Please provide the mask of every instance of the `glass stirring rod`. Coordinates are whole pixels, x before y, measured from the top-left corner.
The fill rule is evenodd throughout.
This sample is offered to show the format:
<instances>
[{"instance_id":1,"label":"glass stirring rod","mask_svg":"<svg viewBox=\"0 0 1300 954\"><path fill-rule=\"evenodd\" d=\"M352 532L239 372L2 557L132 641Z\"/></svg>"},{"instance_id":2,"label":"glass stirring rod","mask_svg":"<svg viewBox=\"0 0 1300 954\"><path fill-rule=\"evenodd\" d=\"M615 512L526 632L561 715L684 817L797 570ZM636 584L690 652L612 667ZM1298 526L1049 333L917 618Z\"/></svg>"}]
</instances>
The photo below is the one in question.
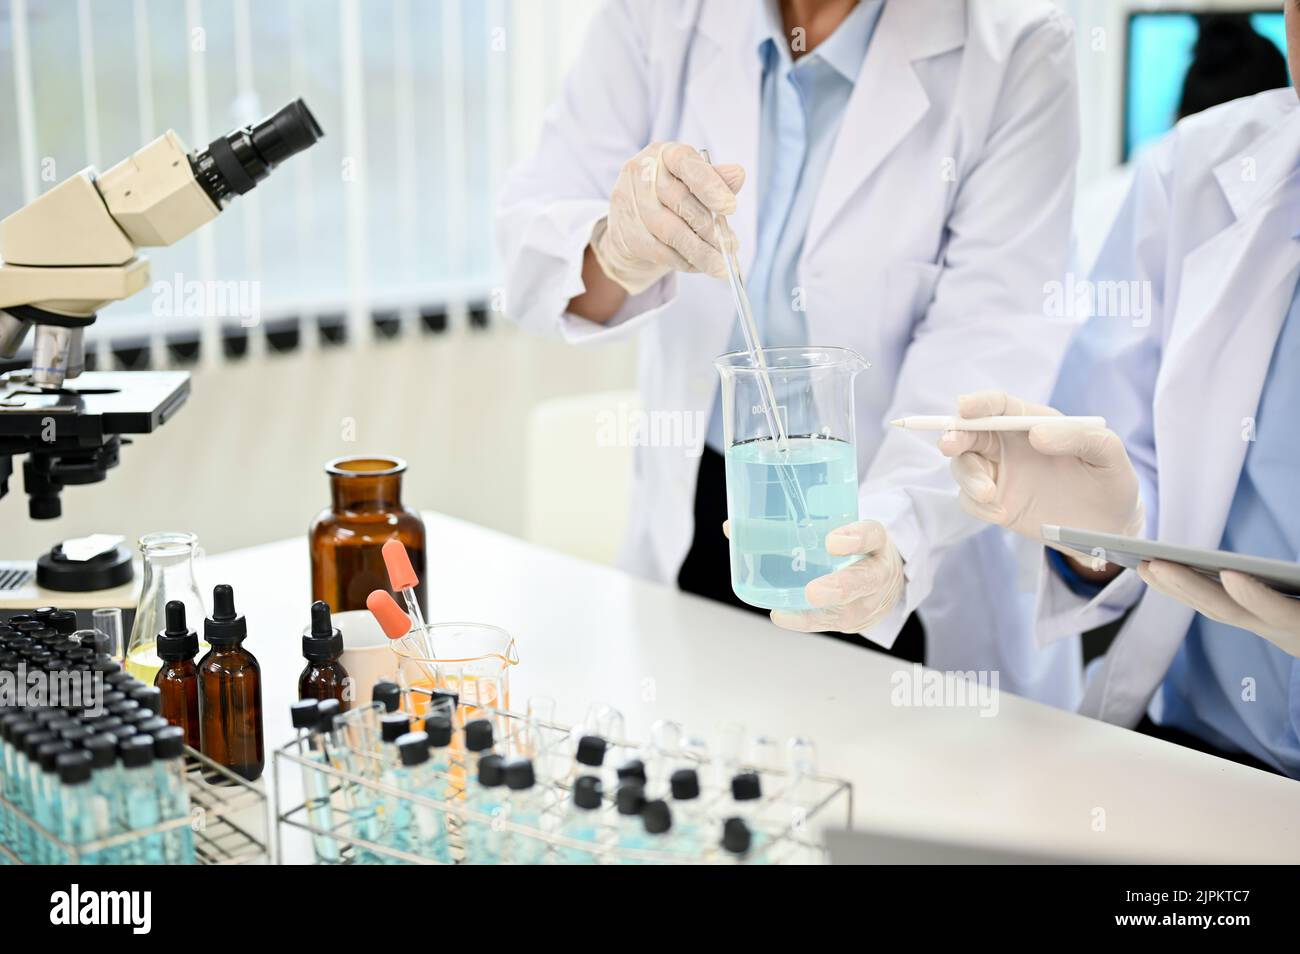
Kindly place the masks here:
<instances>
[{"instance_id":1,"label":"glass stirring rod","mask_svg":"<svg viewBox=\"0 0 1300 954\"><path fill-rule=\"evenodd\" d=\"M711 212L716 242L724 261L733 302L753 365L757 372L762 393L760 402L779 455L787 455L789 450L788 438L779 413L777 401L750 304L742 279L734 245L726 240L726 218L719 213ZM810 512L793 468L787 463L778 463L776 469L798 525L804 525L810 521ZM712 166L708 150L700 149L700 156Z\"/></svg>"}]
</instances>

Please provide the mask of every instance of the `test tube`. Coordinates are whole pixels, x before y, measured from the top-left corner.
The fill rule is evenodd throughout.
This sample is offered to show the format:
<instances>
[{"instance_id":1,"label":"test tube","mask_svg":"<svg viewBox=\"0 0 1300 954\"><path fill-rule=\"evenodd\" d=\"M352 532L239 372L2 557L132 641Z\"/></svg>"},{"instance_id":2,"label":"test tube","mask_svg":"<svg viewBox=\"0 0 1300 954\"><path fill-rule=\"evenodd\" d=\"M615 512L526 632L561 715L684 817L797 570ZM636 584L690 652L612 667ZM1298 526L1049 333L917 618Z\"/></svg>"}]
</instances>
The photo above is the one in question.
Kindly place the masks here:
<instances>
[{"instance_id":1,"label":"test tube","mask_svg":"<svg viewBox=\"0 0 1300 954\"><path fill-rule=\"evenodd\" d=\"M124 658L123 631L123 616L122 611L119 607L95 608L91 614L92 629L103 635L106 639L104 651L113 658L120 661Z\"/></svg>"}]
</instances>

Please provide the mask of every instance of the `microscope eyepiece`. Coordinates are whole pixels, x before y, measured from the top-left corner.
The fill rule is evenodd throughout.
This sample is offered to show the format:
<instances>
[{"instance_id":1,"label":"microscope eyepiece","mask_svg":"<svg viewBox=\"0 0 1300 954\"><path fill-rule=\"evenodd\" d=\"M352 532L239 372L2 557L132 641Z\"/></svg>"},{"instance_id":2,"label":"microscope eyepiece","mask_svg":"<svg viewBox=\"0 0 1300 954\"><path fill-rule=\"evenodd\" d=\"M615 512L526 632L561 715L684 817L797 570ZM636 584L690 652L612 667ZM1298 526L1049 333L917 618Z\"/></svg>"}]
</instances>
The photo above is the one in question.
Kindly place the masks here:
<instances>
[{"instance_id":1,"label":"microscope eyepiece","mask_svg":"<svg viewBox=\"0 0 1300 954\"><path fill-rule=\"evenodd\" d=\"M284 160L310 147L325 134L302 99L298 99L260 122L231 132L212 141L207 148L196 153L191 160L195 177L213 201L222 208L236 196L249 192Z\"/></svg>"}]
</instances>

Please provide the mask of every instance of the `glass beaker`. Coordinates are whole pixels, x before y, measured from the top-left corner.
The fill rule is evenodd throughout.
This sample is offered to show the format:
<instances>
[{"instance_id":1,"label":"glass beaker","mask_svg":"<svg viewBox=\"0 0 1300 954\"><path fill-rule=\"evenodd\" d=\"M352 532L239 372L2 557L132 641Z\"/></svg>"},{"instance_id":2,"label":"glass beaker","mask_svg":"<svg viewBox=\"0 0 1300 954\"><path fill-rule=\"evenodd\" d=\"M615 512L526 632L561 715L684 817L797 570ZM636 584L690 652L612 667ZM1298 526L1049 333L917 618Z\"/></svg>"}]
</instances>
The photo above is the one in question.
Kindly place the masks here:
<instances>
[{"instance_id":1,"label":"glass beaker","mask_svg":"<svg viewBox=\"0 0 1300 954\"><path fill-rule=\"evenodd\" d=\"M854 413L854 379L869 363L853 350L831 347L779 347L762 350L767 369L757 366L750 351L728 353L714 361L721 378L732 589L743 602L766 609L808 609L803 589L808 582L851 563L856 557L831 557L825 549L825 536L836 528L859 520ZM772 432L765 373L775 400L774 413L786 434L785 448Z\"/></svg>"},{"instance_id":2,"label":"glass beaker","mask_svg":"<svg viewBox=\"0 0 1300 954\"><path fill-rule=\"evenodd\" d=\"M496 710L509 710L509 669L520 662L515 641L505 630L492 625L466 622L429 623L426 633L438 658L430 658L414 653L399 639L389 643L399 658L399 677L408 687L454 692L458 697L458 712L452 724L462 726L476 719L487 718L494 724L494 752L504 755L509 749L509 742L502 736L516 728L512 719L497 717ZM466 783L463 732L453 735L451 779L455 788L462 791ZM412 719L421 720L432 713L425 694L414 691L408 694Z\"/></svg>"},{"instance_id":3,"label":"glass beaker","mask_svg":"<svg viewBox=\"0 0 1300 954\"><path fill-rule=\"evenodd\" d=\"M195 534L179 532L155 532L141 537L139 541L144 571L141 595L133 623L125 661L126 670L151 687L161 665L156 646L157 635L164 627L166 602L177 600L185 604L187 626L201 634L206 611L195 579L193 561L198 546ZM208 646L200 637L199 655L206 653Z\"/></svg>"}]
</instances>

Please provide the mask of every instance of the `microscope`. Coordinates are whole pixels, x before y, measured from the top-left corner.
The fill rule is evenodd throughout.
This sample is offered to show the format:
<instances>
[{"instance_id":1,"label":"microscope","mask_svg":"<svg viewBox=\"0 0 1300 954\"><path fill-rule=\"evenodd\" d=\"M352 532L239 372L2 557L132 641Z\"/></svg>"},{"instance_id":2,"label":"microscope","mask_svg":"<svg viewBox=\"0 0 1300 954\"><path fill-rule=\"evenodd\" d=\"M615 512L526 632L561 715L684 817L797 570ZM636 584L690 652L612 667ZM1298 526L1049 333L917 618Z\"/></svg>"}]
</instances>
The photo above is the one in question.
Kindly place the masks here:
<instances>
[{"instance_id":1,"label":"microscope","mask_svg":"<svg viewBox=\"0 0 1300 954\"><path fill-rule=\"evenodd\" d=\"M314 144L324 133L301 98L262 121L217 138L205 150L190 152L171 130L102 174L85 168L0 222L0 358L13 358L34 327L31 367L0 375L0 497L7 493L15 456L26 455L23 472L31 519L51 519L61 515L60 493L64 486L99 482L118 461L122 435L150 433L171 418L189 394L188 372L84 372L83 334L104 305L131 296L149 285L149 263L136 249L171 245L213 219L238 195L249 192L281 162Z\"/></svg>"},{"instance_id":2,"label":"microscope","mask_svg":"<svg viewBox=\"0 0 1300 954\"><path fill-rule=\"evenodd\" d=\"M0 375L0 498L8 492L15 457L26 455L22 474L32 520L60 517L62 488L101 481L118 462L123 436L150 433L169 420L189 396L189 373L181 371L84 371L84 333L102 307L137 293L149 285L149 263L137 249L171 245L215 218L236 196L249 192L281 162L313 145L324 132L300 98L264 120L215 139L204 150L189 152L175 132L170 130L104 173L86 167L0 222L0 360L14 358L34 328L30 366Z\"/></svg>"}]
</instances>

